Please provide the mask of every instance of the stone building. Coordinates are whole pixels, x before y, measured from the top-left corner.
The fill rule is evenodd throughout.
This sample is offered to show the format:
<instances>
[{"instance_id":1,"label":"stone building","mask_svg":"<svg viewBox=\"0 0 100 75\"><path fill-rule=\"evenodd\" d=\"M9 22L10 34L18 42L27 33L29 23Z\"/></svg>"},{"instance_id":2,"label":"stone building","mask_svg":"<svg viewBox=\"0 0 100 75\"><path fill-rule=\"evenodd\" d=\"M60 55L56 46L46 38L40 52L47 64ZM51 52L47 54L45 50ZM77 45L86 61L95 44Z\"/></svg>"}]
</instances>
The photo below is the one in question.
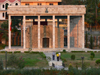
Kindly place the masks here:
<instances>
[{"instance_id":1,"label":"stone building","mask_svg":"<svg viewBox=\"0 0 100 75\"><path fill-rule=\"evenodd\" d=\"M0 0L0 20L7 20L8 19L7 10L8 5L13 6L21 5L20 4L20 0Z\"/></svg>"},{"instance_id":2,"label":"stone building","mask_svg":"<svg viewBox=\"0 0 100 75\"><path fill-rule=\"evenodd\" d=\"M54 5L56 6L47 5L43 6L45 5L38 6L34 5L35 6L28 5L30 6L9 6L7 12L9 16L9 45L7 50L11 50L11 29L10 31L11 23L11 19L22 19L21 34L21 45L23 46L22 50L28 50L28 48L32 48L33 51L35 49L42 50L42 48L47 48L51 50L57 50L58 48L63 49L67 49L65 50L72 48L84 48L84 14L86 13L86 9L84 5ZM67 38L67 46L68 47L64 48L64 30L59 28L59 22L56 28L55 21L57 19L67 19L67 34L66 32ZM33 20L31 25L26 25L26 20L29 20L27 19L31 19ZM47 19L51 19L52 20L52 24L47 24ZM42 23L42 19L45 19L44 23L43 21Z\"/></svg>"}]
</instances>

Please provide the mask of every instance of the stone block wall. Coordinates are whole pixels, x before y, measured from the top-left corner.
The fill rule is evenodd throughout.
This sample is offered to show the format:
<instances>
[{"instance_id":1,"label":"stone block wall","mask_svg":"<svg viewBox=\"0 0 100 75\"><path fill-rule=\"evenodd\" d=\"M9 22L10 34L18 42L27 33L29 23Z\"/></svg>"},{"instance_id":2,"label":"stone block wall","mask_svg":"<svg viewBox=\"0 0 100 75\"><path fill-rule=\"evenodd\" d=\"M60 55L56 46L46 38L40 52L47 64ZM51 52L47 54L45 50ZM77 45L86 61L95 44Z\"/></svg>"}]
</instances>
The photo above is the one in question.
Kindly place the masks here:
<instances>
[{"instance_id":1,"label":"stone block wall","mask_svg":"<svg viewBox=\"0 0 100 75\"><path fill-rule=\"evenodd\" d=\"M84 38L82 37L82 34L84 34L84 33L82 33L82 18L80 18L80 19L79 18L76 19L78 20L78 24L76 24L70 33L70 37L73 37L74 39L73 40L74 40L74 47L77 47L77 48L82 48L82 38ZM79 20L78 19L79 19Z\"/></svg>"},{"instance_id":2,"label":"stone block wall","mask_svg":"<svg viewBox=\"0 0 100 75\"><path fill-rule=\"evenodd\" d=\"M43 38L49 38L49 48L53 48L53 26L51 25L43 26L42 24L40 27L40 47L43 48ZM32 48L38 48L38 25L33 25L32 28L32 33L31 31L32 37ZM64 30L62 29L60 29L60 34L59 32L60 36L60 43L59 41L60 45L60 48L63 48L64 46ZM29 28L27 28L26 33L26 48L30 48L30 33ZM55 48L58 48L58 28L55 27ZM21 36L23 37L23 35ZM23 38L21 39L23 40ZM23 34L23 31L22 32Z\"/></svg>"}]
</instances>

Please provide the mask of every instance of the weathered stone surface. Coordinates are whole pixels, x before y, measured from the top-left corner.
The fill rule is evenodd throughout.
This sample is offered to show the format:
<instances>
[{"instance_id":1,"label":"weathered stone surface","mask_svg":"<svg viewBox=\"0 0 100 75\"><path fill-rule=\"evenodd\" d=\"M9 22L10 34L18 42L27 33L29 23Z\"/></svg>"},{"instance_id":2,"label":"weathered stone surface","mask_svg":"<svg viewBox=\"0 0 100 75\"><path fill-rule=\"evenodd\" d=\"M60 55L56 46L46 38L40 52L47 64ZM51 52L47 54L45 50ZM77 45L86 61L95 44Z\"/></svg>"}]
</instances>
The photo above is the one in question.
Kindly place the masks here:
<instances>
[{"instance_id":1,"label":"weathered stone surface","mask_svg":"<svg viewBox=\"0 0 100 75\"><path fill-rule=\"evenodd\" d=\"M80 21L79 19L78 24L76 24L72 31L70 33L70 37L74 37L74 47L81 48L82 48L82 37L83 39L82 34L84 34L82 31L82 18L80 18Z\"/></svg>"},{"instance_id":2,"label":"weathered stone surface","mask_svg":"<svg viewBox=\"0 0 100 75\"><path fill-rule=\"evenodd\" d=\"M53 29L52 25L50 25L46 26L46 34L44 37L45 32L44 34L44 27L42 24L40 27L40 47L43 48L43 38L49 38L49 48L53 48ZM38 25L33 25L32 28L32 48L38 48ZM64 30L62 29L60 29L60 48L63 48L64 46ZM26 33L26 48L30 48L30 39L29 28L27 28ZM58 40L57 42L58 39L58 35L57 37L58 33L58 28L55 28L55 48L58 48ZM22 32L23 34L23 31ZM22 37L23 37L23 36L22 35ZM22 40L23 40L23 39L22 38Z\"/></svg>"},{"instance_id":3,"label":"weathered stone surface","mask_svg":"<svg viewBox=\"0 0 100 75\"><path fill-rule=\"evenodd\" d=\"M8 14L15 15L15 14L18 15L23 15L21 14L26 15L24 14L29 15L40 15L38 14L42 15L46 15L54 14L58 15L56 14L63 15L70 15L68 14L73 15L81 15L86 13L86 9L84 5L60 5L52 6L44 5L46 6L42 5L44 6L9 6L7 12ZM45 13L45 12L47 8L48 13Z\"/></svg>"}]
</instances>

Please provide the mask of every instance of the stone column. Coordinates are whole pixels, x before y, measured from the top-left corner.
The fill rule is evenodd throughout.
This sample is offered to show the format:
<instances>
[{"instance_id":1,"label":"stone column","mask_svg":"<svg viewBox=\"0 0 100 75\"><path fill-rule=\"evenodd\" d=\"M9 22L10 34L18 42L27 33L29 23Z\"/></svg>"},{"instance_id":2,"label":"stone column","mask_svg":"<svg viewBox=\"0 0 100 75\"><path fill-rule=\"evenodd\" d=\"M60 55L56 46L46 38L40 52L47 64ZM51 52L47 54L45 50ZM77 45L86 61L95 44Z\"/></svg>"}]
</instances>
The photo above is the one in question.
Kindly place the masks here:
<instances>
[{"instance_id":1,"label":"stone column","mask_svg":"<svg viewBox=\"0 0 100 75\"><path fill-rule=\"evenodd\" d=\"M11 49L11 15L9 15L9 22L8 20L9 27L8 32L9 30L9 49Z\"/></svg>"},{"instance_id":2,"label":"stone column","mask_svg":"<svg viewBox=\"0 0 100 75\"><path fill-rule=\"evenodd\" d=\"M70 15L66 16L68 17L67 20L67 26L68 24L67 29L67 43L68 47L66 48L70 49Z\"/></svg>"},{"instance_id":3,"label":"stone column","mask_svg":"<svg viewBox=\"0 0 100 75\"><path fill-rule=\"evenodd\" d=\"M23 47L25 50L26 46L26 40L25 31L26 21L25 23L26 16L24 14L23 19Z\"/></svg>"},{"instance_id":4,"label":"stone column","mask_svg":"<svg viewBox=\"0 0 100 75\"><path fill-rule=\"evenodd\" d=\"M84 48L85 41L84 30L84 25L85 27L84 22L85 22L84 19L84 15L82 15L82 37L83 35L82 42L82 48Z\"/></svg>"},{"instance_id":5,"label":"stone column","mask_svg":"<svg viewBox=\"0 0 100 75\"><path fill-rule=\"evenodd\" d=\"M55 15L53 15L53 49L55 49Z\"/></svg>"},{"instance_id":6,"label":"stone column","mask_svg":"<svg viewBox=\"0 0 100 75\"><path fill-rule=\"evenodd\" d=\"M40 15L38 15L38 49L40 49Z\"/></svg>"}]
</instances>

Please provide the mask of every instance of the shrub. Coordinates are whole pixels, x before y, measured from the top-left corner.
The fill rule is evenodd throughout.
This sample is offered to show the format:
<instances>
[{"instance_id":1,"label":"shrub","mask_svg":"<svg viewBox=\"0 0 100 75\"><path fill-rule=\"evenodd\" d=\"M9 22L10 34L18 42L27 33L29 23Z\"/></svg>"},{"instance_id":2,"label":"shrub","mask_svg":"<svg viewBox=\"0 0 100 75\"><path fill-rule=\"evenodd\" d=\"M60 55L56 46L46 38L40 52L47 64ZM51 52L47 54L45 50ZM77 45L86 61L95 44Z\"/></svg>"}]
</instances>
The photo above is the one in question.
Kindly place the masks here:
<instances>
[{"instance_id":1,"label":"shrub","mask_svg":"<svg viewBox=\"0 0 100 75\"><path fill-rule=\"evenodd\" d=\"M66 52L65 48L64 50L63 48L63 52Z\"/></svg>"},{"instance_id":2,"label":"shrub","mask_svg":"<svg viewBox=\"0 0 100 75\"><path fill-rule=\"evenodd\" d=\"M3 70L3 62L4 61L0 60L0 70Z\"/></svg>"},{"instance_id":3,"label":"shrub","mask_svg":"<svg viewBox=\"0 0 100 75\"><path fill-rule=\"evenodd\" d=\"M100 63L100 59L96 60L96 63L99 64Z\"/></svg>"},{"instance_id":4,"label":"shrub","mask_svg":"<svg viewBox=\"0 0 100 75\"><path fill-rule=\"evenodd\" d=\"M72 64L70 63L68 67L69 69L69 70L73 68Z\"/></svg>"},{"instance_id":5,"label":"shrub","mask_svg":"<svg viewBox=\"0 0 100 75\"><path fill-rule=\"evenodd\" d=\"M92 51L87 51L87 53L90 53L94 51Z\"/></svg>"},{"instance_id":6,"label":"shrub","mask_svg":"<svg viewBox=\"0 0 100 75\"><path fill-rule=\"evenodd\" d=\"M30 53L30 51L24 51L24 53Z\"/></svg>"},{"instance_id":7,"label":"shrub","mask_svg":"<svg viewBox=\"0 0 100 75\"><path fill-rule=\"evenodd\" d=\"M40 55L44 58L46 58L45 54L42 52L40 52Z\"/></svg>"},{"instance_id":8,"label":"shrub","mask_svg":"<svg viewBox=\"0 0 100 75\"><path fill-rule=\"evenodd\" d=\"M32 52L34 51L30 52L30 53L35 54L39 54L39 52Z\"/></svg>"},{"instance_id":9,"label":"shrub","mask_svg":"<svg viewBox=\"0 0 100 75\"><path fill-rule=\"evenodd\" d=\"M93 52L92 52L89 54L93 56L93 59L95 57L95 53Z\"/></svg>"},{"instance_id":10,"label":"shrub","mask_svg":"<svg viewBox=\"0 0 100 75\"><path fill-rule=\"evenodd\" d=\"M11 52L6 52L9 53L13 53Z\"/></svg>"},{"instance_id":11,"label":"shrub","mask_svg":"<svg viewBox=\"0 0 100 75\"><path fill-rule=\"evenodd\" d=\"M1 51L0 53L5 53L5 51Z\"/></svg>"},{"instance_id":12,"label":"shrub","mask_svg":"<svg viewBox=\"0 0 100 75\"><path fill-rule=\"evenodd\" d=\"M93 55L90 55L91 60L93 60Z\"/></svg>"},{"instance_id":13,"label":"shrub","mask_svg":"<svg viewBox=\"0 0 100 75\"><path fill-rule=\"evenodd\" d=\"M71 55L71 60L75 60L75 55Z\"/></svg>"},{"instance_id":14,"label":"shrub","mask_svg":"<svg viewBox=\"0 0 100 75\"><path fill-rule=\"evenodd\" d=\"M21 51L14 51L14 53L21 53Z\"/></svg>"}]
</instances>

